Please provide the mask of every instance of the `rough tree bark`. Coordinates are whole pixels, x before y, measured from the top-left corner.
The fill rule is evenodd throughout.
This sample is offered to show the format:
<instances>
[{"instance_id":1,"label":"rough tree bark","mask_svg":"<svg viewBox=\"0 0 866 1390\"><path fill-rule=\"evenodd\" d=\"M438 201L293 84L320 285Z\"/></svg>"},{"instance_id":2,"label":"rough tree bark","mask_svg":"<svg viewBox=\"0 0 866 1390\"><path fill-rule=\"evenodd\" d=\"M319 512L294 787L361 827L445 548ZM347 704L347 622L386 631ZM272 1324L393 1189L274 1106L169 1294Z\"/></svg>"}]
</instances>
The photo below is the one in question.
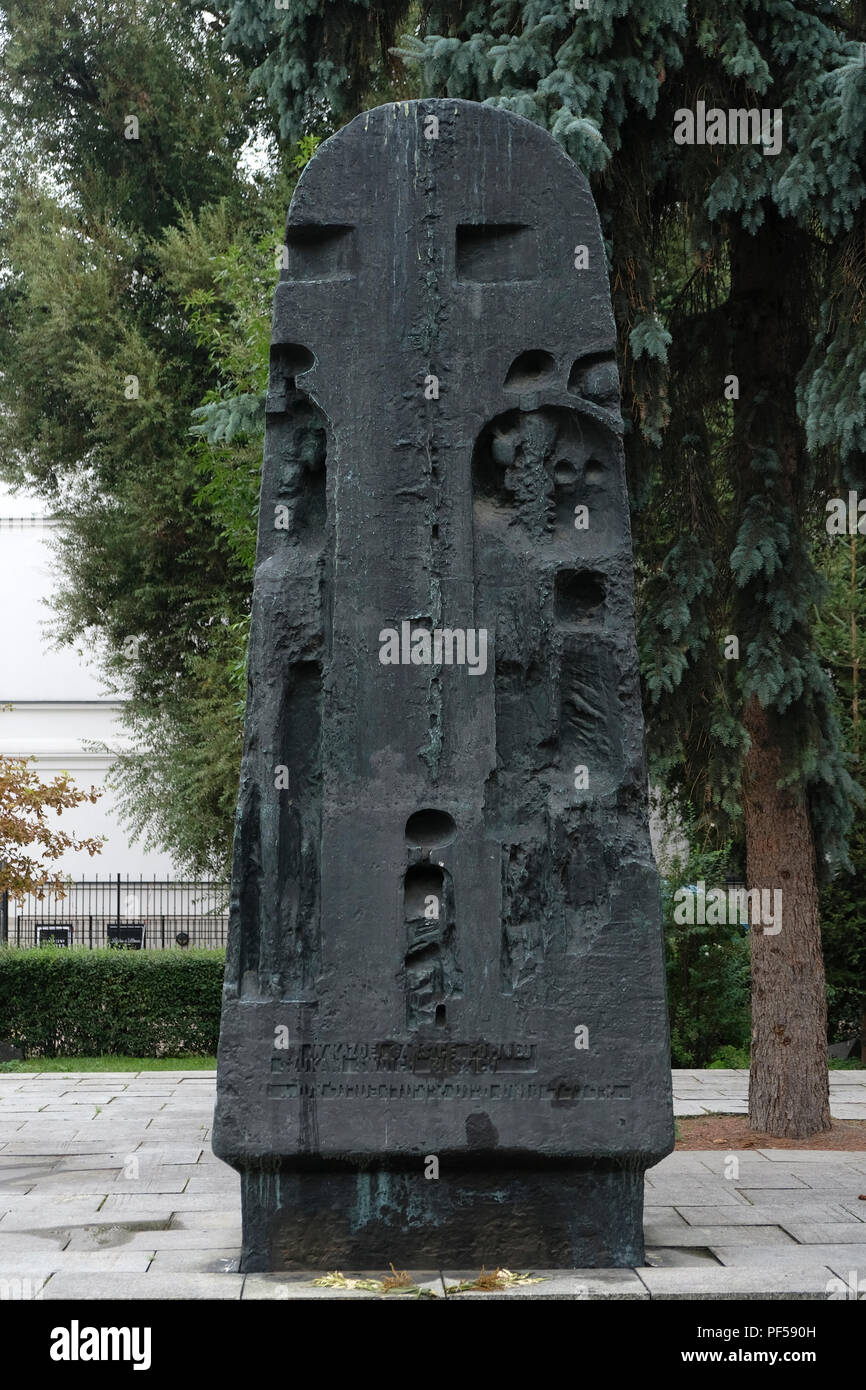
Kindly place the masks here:
<instances>
[{"instance_id":1,"label":"rough tree bark","mask_svg":"<svg viewBox=\"0 0 866 1390\"><path fill-rule=\"evenodd\" d=\"M752 1015L749 1120L752 1130L799 1139L830 1127L827 1061L827 1008L819 921L814 842L803 793L796 788L779 790L780 758L769 737L767 715L754 697L745 711L745 723L753 744L747 758L743 795L746 831L748 887L770 890L781 889L781 930L753 923L751 931Z\"/></svg>"},{"instance_id":2,"label":"rough tree bark","mask_svg":"<svg viewBox=\"0 0 866 1390\"><path fill-rule=\"evenodd\" d=\"M744 771L743 799L749 888L782 893L782 931L770 933L759 921L752 925L752 1022L749 1119L752 1130L799 1139L830 1127L828 1088L825 982L819 920L815 842L804 788L799 783L780 791L778 781L785 772L780 745L785 721L804 717L796 702L782 714L763 709L754 695L748 699L743 718L752 743ZM796 410L795 382L810 347L809 309L800 287L808 284L809 237L767 205L763 225L754 236L738 230L732 238L729 314L733 368L739 375L740 397L736 404L731 449L737 480L737 503L741 508L749 497L770 486L788 525L799 527L809 502L804 480L808 473L803 434ZM764 600L748 585L739 595L739 614L744 632L752 625L752 604ZM762 450L772 451L782 468L772 480L758 461ZM784 588L785 574L772 581ZM801 625L797 636L808 638Z\"/></svg>"}]
</instances>

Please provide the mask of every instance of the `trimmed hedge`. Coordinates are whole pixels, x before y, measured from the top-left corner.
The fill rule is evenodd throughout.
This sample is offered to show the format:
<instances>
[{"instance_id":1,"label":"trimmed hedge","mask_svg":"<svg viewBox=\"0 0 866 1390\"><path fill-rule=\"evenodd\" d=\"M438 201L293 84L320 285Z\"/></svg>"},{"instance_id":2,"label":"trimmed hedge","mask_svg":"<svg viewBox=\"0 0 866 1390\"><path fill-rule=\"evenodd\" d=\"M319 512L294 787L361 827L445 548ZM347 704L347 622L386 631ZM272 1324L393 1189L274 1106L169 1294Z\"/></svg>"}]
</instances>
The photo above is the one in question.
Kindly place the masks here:
<instances>
[{"instance_id":1,"label":"trimmed hedge","mask_svg":"<svg viewBox=\"0 0 866 1390\"><path fill-rule=\"evenodd\" d=\"M0 948L0 1039L22 1049L25 1057L125 1055L147 1057L215 1054L218 1040L225 950L134 951L118 949L66 949L49 946L38 948Z\"/></svg>"}]
</instances>

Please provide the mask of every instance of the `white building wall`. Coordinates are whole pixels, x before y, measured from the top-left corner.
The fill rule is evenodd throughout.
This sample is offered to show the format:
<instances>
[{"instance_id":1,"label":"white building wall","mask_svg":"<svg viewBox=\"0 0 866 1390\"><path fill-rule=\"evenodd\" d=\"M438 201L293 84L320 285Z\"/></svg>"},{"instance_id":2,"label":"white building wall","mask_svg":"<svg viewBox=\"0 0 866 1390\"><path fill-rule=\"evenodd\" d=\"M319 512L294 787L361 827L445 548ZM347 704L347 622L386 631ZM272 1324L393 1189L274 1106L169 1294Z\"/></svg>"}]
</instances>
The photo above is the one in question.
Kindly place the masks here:
<instances>
[{"instance_id":1,"label":"white building wall","mask_svg":"<svg viewBox=\"0 0 866 1390\"><path fill-rule=\"evenodd\" d=\"M11 493L0 483L0 754L36 757L36 774L45 781L67 770L78 788L102 790L101 800L65 811L56 821L56 827L78 837L107 836L102 853L92 857L85 851L66 854L52 864L62 873L82 878L117 874L158 879L178 877L170 856L133 845L119 821L114 793L104 785L112 756L88 751L85 745L92 741L117 749L126 745L119 723L120 702L105 691L85 652L68 647L53 650L48 629L52 611L45 604L57 587L57 565L50 546L57 527L42 502Z\"/></svg>"}]
</instances>

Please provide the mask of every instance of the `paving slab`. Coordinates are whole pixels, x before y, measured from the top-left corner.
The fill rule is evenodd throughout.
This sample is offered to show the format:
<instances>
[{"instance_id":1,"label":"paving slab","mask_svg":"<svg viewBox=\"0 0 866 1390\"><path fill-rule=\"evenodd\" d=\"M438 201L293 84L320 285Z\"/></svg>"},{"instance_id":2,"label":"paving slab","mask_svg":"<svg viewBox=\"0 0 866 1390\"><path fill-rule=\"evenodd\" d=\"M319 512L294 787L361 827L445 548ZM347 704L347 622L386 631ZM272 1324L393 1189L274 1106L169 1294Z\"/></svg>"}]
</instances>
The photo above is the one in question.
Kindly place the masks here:
<instances>
[{"instance_id":1,"label":"paving slab","mask_svg":"<svg viewBox=\"0 0 866 1390\"><path fill-rule=\"evenodd\" d=\"M710 1182L699 1184L686 1180L679 1183L672 1179L664 1184L656 1184L650 1189L653 1205L695 1206L740 1205L742 1198L738 1191L734 1190L733 1184L720 1180L715 1183ZM800 1184L800 1190L814 1199L814 1193L804 1184Z\"/></svg>"},{"instance_id":2,"label":"paving slab","mask_svg":"<svg viewBox=\"0 0 866 1390\"><path fill-rule=\"evenodd\" d=\"M688 1269L682 1268L639 1269L638 1274L653 1300L737 1300L751 1298L766 1300L827 1300L828 1285L836 1277L829 1268L808 1270L800 1269L762 1269L714 1265Z\"/></svg>"},{"instance_id":3,"label":"paving slab","mask_svg":"<svg viewBox=\"0 0 866 1390\"><path fill-rule=\"evenodd\" d=\"M45 1278L45 1296L293 1299L374 1298L376 1294L312 1288L312 1275L240 1275L234 1272L240 1244L239 1177L209 1149L215 1092L215 1073L17 1074L0 1078L0 1278L36 1290ZM448 1295L455 1298L751 1297L832 1297L826 1287L863 1265L866 1220L866 1136L862 1151L723 1149L674 1152L647 1173L645 1223L648 1266L638 1271L551 1271L544 1283L501 1292ZM676 1100L697 1113L744 1111L749 1080L745 1071L675 1072ZM831 1106L866 1107L866 1082L843 1073L844 1085L831 1078ZM3 1268L9 1260L62 1261L54 1274ZM100 1274L93 1257L145 1262L128 1271L116 1265ZM445 1288L435 1273L425 1297Z\"/></svg>"},{"instance_id":4,"label":"paving slab","mask_svg":"<svg viewBox=\"0 0 866 1390\"><path fill-rule=\"evenodd\" d=\"M50 1279L43 1290L43 1297L46 1301L65 1300L76 1302L90 1300L134 1300L169 1299L179 1301L210 1300L239 1300L245 1276L238 1274L165 1272L161 1274L117 1273L112 1276L101 1278L88 1275L66 1273L58 1274Z\"/></svg>"},{"instance_id":5,"label":"paving slab","mask_svg":"<svg viewBox=\"0 0 866 1390\"><path fill-rule=\"evenodd\" d=\"M31 1232L4 1232L0 1226L0 1271L5 1269L7 1259L34 1252L49 1253L62 1251L69 1243L69 1232L54 1231Z\"/></svg>"},{"instance_id":6,"label":"paving slab","mask_svg":"<svg viewBox=\"0 0 866 1390\"><path fill-rule=\"evenodd\" d=\"M172 1217L171 1225L174 1229L190 1231L216 1231L221 1229L227 1232L239 1232L241 1227L240 1209L234 1217L229 1209L220 1208L216 1210L176 1210Z\"/></svg>"},{"instance_id":7,"label":"paving slab","mask_svg":"<svg viewBox=\"0 0 866 1390\"><path fill-rule=\"evenodd\" d=\"M722 1239L728 1244L732 1244L779 1248L783 1249L797 1243L797 1238L777 1224L759 1225L752 1224L728 1227L692 1225L684 1223L682 1227L671 1225L658 1226L654 1224L645 1226L645 1236L647 1247L698 1247L711 1248Z\"/></svg>"},{"instance_id":8,"label":"paving slab","mask_svg":"<svg viewBox=\"0 0 866 1390\"><path fill-rule=\"evenodd\" d=\"M21 1201L6 1199L0 1202L0 1234L15 1230L22 1231L37 1229L48 1229L71 1223L76 1224L86 1221L98 1213L102 1200L95 1195L86 1198L67 1196L61 1200L48 1202L29 1196Z\"/></svg>"},{"instance_id":9,"label":"paving slab","mask_svg":"<svg viewBox=\"0 0 866 1390\"><path fill-rule=\"evenodd\" d=\"M647 1247L645 1257L646 1265L650 1267L689 1267L706 1264L718 1264L719 1262L707 1246L666 1246L656 1245L651 1248Z\"/></svg>"},{"instance_id":10,"label":"paving slab","mask_svg":"<svg viewBox=\"0 0 866 1390\"><path fill-rule=\"evenodd\" d=\"M866 1273L866 1242L858 1244L848 1243L839 1244L821 1243L810 1245L789 1244L782 1247L754 1247L719 1242L710 1248L723 1265L729 1265L788 1269L807 1268L820 1268L836 1263L845 1263L847 1267L859 1267Z\"/></svg>"},{"instance_id":11,"label":"paving slab","mask_svg":"<svg viewBox=\"0 0 866 1390\"><path fill-rule=\"evenodd\" d=\"M237 1244L234 1248L226 1246L191 1250L156 1250L147 1272L152 1276L159 1276L163 1273L186 1272L195 1272L225 1274L235 1274L239 1273L241 1250L239 1237Z\"/></svg>"},{"instance_id":12,"label":"paving slab","mask_svg":"<svg viewBox=\"0 0 866 1390\"><path fill-rule=\"evenodd\" d=\"M128 1186L131 1180L125 1180L116 1169L106 1173L76 1173L48 1174L38 1182L40 1195L44 1200L49 1200L55 1194L61 1193L81 1195L105 1195L111 1192L118 1183ZM147 1177L143 1175L134 1181L136 1189L143 1192L172 1194L183 1192L187 1180L182 1171L174 1167L172 1176L163 1175Z\"/></svg>"},{"instance_id":13,"label":"paving slab","mask_svg":"<svg viewBox=\"0 0 866 1390\"><path fill-rule=\"evenodd\" d=\"M2 1274L43 1275L64 1272L82 1274L112 1271L120 1273L145 1273L152 1258L152 1253L141 1251L111 1250L68 1251L44 1252L33 1250L3 1257Z\"/></svg>"},{"instance_id":14,"label":"paving slab","mask_svg":"<svg viewBox=\"0 0 866 1390\"><path fill-rule=\"evenodd\" d=\"M647 1241L651 1241L651 1232L658 1230L670 1231L679 1230L685 1233L690 1229L690 1224L672 1207L645 1207L644 1214L644 1234Z\"/></svg>"},{"instance_id":15,"label":"paving slab","mask_svg":"<svg viewBox=\"0 0 866 1390\"><path fill-rule=\"evenodd\" d=\"M801 1205L807 1206L825 1202L842 1203L851 1199L845 1193L851 1191L843 1187L829 1187L821 1186L809 1187L804 1185L802 1189L793 1188L779 1189L747 1188L738 1188L738 1192L743 1201L756 1206L767 1206L772 1202L781 1201L784 1193L784 1202L791 1211ZM778 1199L772 1197L774 1192L778 1193Z\"/></svg>"},{"instance_id":16,"label":"paving slab","mask_svg":"<svg viewBox=\"0 0 866 1390\"><path fill-rule=\"evenodd\" d=\"M212 1194L204 1193L154 1194L131 1192L112 1192L106 1197L100 1209L104 1215L125 1215L131 1212L156 1214L189 1211L212 1212L214 1206ZM223 1220L233 1219L233 1212L223 1212ZM236 1219L240 1220L239 1204Z\"/></svg>"},{"instance_id":17,"label":"paving slab","mask_svg":"<svg viewBox=\"0 0 866 1390\"><path fill-rule=\"evenodd\" d=\"M94 1243L104 1246L113 1245L128 1250L156 1252L162 1250L208 1251L217 1250L224 1253L224 1246L232 1254L240 1251L240 1226L227 1223L225 1227L193 1229L169 1225L141 1230L132 1228L142 1223L125 1221L109 1222L100 1225L98 1231L95 1227L80 1228L72 1232L68 1249L94 1249ZM223 1229L229 1238L222 1239Z\"/></svg>"},{"instance_id":18,"label":"paving slab","mask_svg":"<svg viewBox=\"0 0 866 1390\"><path fill-rule=\"evenodd\" d=\"M713 1211L704 1206L674 1208L687 1224L708 1227L770 1226L781 1225L795 1219L805 1222L846 1222L848 1214L842 1204L798 1204L794 1206L771 1200L762 1205L723 1206Z\"/></svg>"},{"instance_id":19,"label":"paving slab","mask_svg":"<svg viewBox=\"0 0 866 1390\"><path fill-rule=\"evenodd\" d=\"M837 1165L844 1167L850 1165L866 1162L866 1146L863 1151L844 1151L797 1149L793 1150L775 1149L757 1149L753 1151L771 1164L796 1165L802 1164L830 1166Z\"/></svg>"},{"instance_id":20,"label":"paving slab","mask_svg":"<svg viewBox=\"0 0 866 1390\"><path fill-rule=\"evenodd\" d=\"M839 1222L823 1222L811 1224L788 1218L782 1226L795 1241L802 1245L825 1244L839 1245L843 1243L860 1244L866 1243L866 1229L862 1222L843 1223Z\"/></svg>"}]
</instances>

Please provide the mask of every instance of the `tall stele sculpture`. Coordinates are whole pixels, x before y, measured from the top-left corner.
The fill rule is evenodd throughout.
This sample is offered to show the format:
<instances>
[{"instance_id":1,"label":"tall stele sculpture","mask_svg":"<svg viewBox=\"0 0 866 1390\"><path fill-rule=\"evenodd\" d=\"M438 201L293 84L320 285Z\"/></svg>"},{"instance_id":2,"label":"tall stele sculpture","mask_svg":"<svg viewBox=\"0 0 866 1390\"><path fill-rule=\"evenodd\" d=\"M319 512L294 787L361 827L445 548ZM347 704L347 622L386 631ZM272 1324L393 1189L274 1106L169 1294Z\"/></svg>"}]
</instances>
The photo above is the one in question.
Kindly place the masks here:
<instances>
[{"instance_id":1,"label":"tall stele sculpture","mask_svg":"<svg viewBox=\"0 0 866 1390\"><path fill-rule=\"evenodd\" d=\"M586 180L545 131L516 115L467 101L393 103L365 113L325 142L302 174L291 204L275 307L249 664L249 692L237 825L213 1150L242 1174L243 1269L493 1266L578 1267L642 1264L643 1173L674 1145L658 883L650 846L614 325L599 221Z\"/></svg>"}]
</instances>

